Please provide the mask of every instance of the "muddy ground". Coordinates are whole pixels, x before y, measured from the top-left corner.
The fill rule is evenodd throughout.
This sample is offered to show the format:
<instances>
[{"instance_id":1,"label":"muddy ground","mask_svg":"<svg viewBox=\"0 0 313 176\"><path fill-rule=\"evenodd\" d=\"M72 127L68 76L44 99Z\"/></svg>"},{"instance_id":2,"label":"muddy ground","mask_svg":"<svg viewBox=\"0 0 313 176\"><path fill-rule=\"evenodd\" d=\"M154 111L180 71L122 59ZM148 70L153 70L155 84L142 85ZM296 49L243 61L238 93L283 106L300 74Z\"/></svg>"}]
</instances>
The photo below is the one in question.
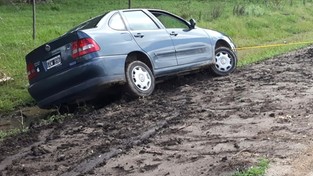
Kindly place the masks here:
<instances>
[{"instance_id":1,"label":"muddy ground","mask_svg":"<svg viewBox=\"0 0 313 176\"><path fill-rule=\"evenodd\" d=\"M68 118L62 123L56 122L46 126L31 125L30 132L0 142L0 175L123 175L135 176L139 175L171 176L182 175L186 176L195 175L231 175L236 171L245 169L257 163L260 158L269 159L271 163L266 175L274 176L287 175L313 175L313 150L312 146L313 130L313 46L239 69L233 74L226 77L213 77L204 72L194 74L169 80L158 85L152 96L132 101L128 101L123 98L119 98L101 108L90 110L90 107L85 107L74 113L73 118Z\"/></svg>"}]
</instances>

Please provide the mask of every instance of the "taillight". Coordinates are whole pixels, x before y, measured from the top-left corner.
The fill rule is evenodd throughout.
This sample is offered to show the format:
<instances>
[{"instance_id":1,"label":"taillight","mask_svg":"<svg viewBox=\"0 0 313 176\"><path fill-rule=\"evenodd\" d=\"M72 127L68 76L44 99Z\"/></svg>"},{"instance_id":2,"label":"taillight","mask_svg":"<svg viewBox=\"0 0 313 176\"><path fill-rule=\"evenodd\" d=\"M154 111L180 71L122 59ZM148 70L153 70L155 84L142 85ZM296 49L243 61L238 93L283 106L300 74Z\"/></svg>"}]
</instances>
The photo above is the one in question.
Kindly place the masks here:
<instances>
[{"instance_id":1,"label":"taillight","mask_svg":"<svg viewBox=\"0 0 313 176\"><path fill-rule=\"evenodd\" d=\"M34 64L30 63L28 64L27 65L27 71L28 79L30 80L37 76L37 72L35 67Z\"/></svg>"},{"instance_id":2,"label":"taillight","mask_svg":"<svg viewBox=\"0 0 313 176\"><path fill-rule=\"evenodd\" d=\"M90 38L85 38L76 41L72 43L72 58L76 58L93 52L99 51L100 49L99 45L92 39Z\"/></svg>"}]
</instances>

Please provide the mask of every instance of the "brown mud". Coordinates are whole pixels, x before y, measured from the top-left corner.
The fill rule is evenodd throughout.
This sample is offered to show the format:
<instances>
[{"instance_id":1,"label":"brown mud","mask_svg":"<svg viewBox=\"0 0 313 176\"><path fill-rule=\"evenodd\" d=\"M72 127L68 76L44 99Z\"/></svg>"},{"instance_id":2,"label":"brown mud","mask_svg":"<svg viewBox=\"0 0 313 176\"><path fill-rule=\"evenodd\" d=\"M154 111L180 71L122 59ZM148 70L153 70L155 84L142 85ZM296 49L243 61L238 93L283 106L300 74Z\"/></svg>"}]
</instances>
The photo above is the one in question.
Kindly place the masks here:
<instances>
[{"instance_id":1,"label":"brown mud","mask_svg":"<svg viewBox=\"0 0 313 176\"><path fill-rule=\"evenodd\" d=\"M120 98L101 108L87 111L80 110L74 113L74 117L66 119L62 124L56 122L46 126L39 126L33 125L29 132L0 142L0 175L137 175L186 175L231 175L236 171L245 169L257 163L258 159L263 158L269 159L271 163L267 175L309 175L313 173L312 165L313 112L313 46L299 50L239 69L230 76L222 77L213 77L204 72L194 74L169 80L157 85L153 96L131 101Z\"/></svg>"}]
</instances>

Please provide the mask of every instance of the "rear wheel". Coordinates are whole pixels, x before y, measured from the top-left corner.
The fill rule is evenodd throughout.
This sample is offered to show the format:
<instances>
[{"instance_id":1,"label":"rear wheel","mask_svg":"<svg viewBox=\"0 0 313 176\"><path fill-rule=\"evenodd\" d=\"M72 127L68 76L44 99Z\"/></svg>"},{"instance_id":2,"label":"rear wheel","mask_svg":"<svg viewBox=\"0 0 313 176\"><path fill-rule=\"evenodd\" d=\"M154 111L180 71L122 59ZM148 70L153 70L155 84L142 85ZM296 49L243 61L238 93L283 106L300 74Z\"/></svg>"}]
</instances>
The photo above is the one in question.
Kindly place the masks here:
<instances>
[{"instance_id":1,"label":"rear wheel","mask_svg":"<svg viewBox=\"0 0 313 176\"><path fill-rule=\"evenodd\" d=\"M154 76L150 68L144 63L140 61L133 61L127 65L126 72L127 85L130 95L134 97L140 97L147 96L151 95L154 89L155 85L155 81Z\"/></svg>"},{"instance_id":2,"label":"rear wheel","mask_svg":"<svg viewBox=\"0 0 313 176\"><path fill-rule=\"evenodd\" d=\"M218 76L223 76L227 75L231 73L236 69L237 63L237 58L234 52L228 48L224 47L220 47L215 50L215 64L212 65L211 68L214 74Z\"/></svg>"}]
</instances>

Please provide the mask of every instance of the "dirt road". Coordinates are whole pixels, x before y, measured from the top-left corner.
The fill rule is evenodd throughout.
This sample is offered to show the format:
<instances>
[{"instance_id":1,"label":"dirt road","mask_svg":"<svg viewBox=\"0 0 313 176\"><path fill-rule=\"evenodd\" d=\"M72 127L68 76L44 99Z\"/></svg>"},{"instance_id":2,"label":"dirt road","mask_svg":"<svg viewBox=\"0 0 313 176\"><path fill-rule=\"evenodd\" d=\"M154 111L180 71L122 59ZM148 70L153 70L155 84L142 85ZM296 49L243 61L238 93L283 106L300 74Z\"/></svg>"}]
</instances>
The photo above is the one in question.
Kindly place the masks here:
<instances>
[{"instance_id":1,"label":"dirt road","mask_svg":"<svg viewBox=\"0 0 313 176\"><path fill-rule=\"evenodd\" d=\"M39 127L33 126L29 133L23 134L15 138L5 140L0 143L0 175L135 175L170 175L182 175L186 176L195 175L232 175L235 171L245 169L256 163L261 158L268 158L271 162L267 175L313 175L313 153L312 145L313 131L313 59L313 46L268 60L241 68L230 76L214 78L205 73L199 73L170 80L158 85L154 94L149 97L128 102L121 98L100 109L75 113L74 118L68 118L63 124L55 123L47 126Z\"/></svg>"}]
</instances>

